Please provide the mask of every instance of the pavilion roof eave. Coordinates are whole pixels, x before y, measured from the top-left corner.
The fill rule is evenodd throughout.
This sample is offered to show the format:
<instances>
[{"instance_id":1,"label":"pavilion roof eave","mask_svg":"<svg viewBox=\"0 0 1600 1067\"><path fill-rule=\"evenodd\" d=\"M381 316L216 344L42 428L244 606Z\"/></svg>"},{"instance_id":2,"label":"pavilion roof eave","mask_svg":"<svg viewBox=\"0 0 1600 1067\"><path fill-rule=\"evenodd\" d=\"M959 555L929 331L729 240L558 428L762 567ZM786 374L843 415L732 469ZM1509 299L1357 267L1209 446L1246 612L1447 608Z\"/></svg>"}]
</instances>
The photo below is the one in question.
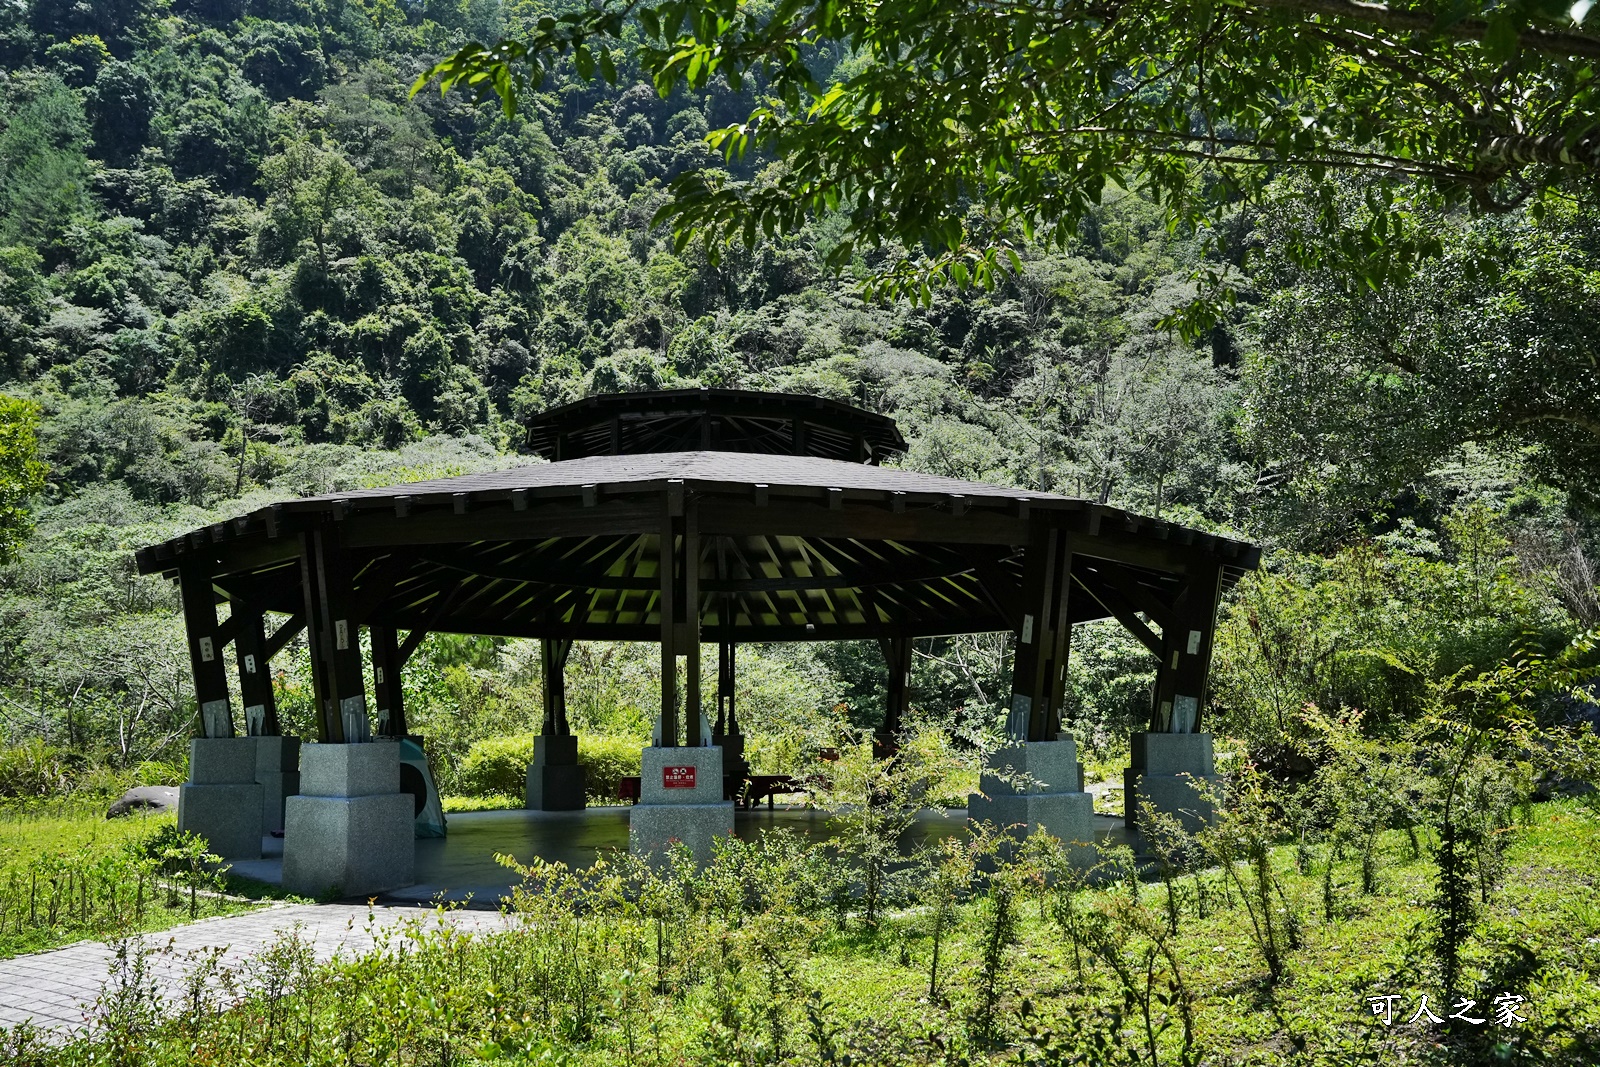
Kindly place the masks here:
<instances>
[{"instance_id":1,"label":"pavilion roof eave","mask_svg":"<svg viewBox=\"0 0 1600 1067\"><path fill-rule=\"evenodd\" d=\"M293 553L291 534L330 521L339 522L358 516L406 518L428 514L453 527L450 517L501 515L506 520L525 510L575 506L598 520L605 512L601 504L646 503L651 499L689 491L702 497L816 508L823 512L868 507L899 515L919 513L1026 520L1032 512L1074 513L1075 524L1088 536L1165 545L1218 556L1232 571L1252 570L1260 560L1257 546L1076 498L810 457L777 457L728 453L679 453L641 456L595 457L282 502L143 548L135 556L141 574L172 571L182 558L228 545L248 559L259 555L261 564ZM468 520L453 541L473 542L476 523Z\"/></svg>"}]
</instances>

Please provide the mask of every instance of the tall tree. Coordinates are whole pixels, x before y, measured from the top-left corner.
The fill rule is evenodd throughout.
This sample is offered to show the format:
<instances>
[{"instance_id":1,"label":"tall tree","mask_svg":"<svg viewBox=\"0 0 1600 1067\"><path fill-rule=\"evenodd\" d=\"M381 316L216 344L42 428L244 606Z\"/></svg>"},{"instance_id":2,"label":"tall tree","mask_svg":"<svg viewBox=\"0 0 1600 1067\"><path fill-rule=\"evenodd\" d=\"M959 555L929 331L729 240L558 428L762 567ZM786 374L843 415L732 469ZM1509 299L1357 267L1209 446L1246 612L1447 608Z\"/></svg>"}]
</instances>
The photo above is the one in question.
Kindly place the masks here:
<instances>
[{"instance_id":1,"label":"tall tree","mask_svg":"<svg viewBox=\"0 0 1600 1067\"><path fill-rule=\"evenodd\" d=\"M1367 2L1363 0L1211 0L1179 5L1162 0L917 0L905 4L864 0L599 0L590 8L542 18L526 39L467 46L419 79L499 98L512 110L520 89L539 86L567 54L581 75L615 79L619 61L635 58L663 96L682 85L699 90L719 76L735 91L754 81L763 89L743 119L709 135L731 157L755 148L780 156L787 166L746 183L710 167L677 177L661 217L672 222L680 243L698 235L710 245L800 228L806 217L842 210L849 224L832 257L846 263L857 244L899 243L926 255L894 261L879 274L882 286L926 299L929 281L986 279L1019 234L1067 243L1108 184L1144 186L1162 200L1174 221L1197 223L1291 167L1318 179L1345 170L1379 174L1368 210L1352 228L1333 195L1318 195L1318 236L1302 253L1372 283L1403 276L1437 241L1412 211L1464 204L1485 213L1565 195L1592 197L1600 171L1600 93L1592 73L1600 42L1583 24L1593 0ZM818 82L815 60L823 44L834 44L857 57L829 84Z\"/></svg>"},{"instance_id":2,"label":"tall tree","mask_svg":"<svg viewBox=\"0 0 1600 1067\"><path fill-rule=\"evenodd\" d=\"M44 489L45 466L37 460L37 432L39 408L30 401L0 394L0 562L9 561L26 540L32 527L29 512L30 501Z\"/></svg>"}]
</instances>

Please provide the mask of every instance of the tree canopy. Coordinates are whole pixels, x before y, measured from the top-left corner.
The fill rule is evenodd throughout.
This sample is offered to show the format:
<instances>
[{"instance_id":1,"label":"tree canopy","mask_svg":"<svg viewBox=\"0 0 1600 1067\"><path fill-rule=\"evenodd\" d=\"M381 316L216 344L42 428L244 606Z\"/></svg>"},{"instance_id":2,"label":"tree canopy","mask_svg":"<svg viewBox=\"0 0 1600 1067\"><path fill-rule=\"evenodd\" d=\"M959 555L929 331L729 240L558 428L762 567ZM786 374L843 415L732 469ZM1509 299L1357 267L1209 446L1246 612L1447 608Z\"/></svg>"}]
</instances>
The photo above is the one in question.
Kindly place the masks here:
<instances>
[{"instance_id":1,"label":"tree canopy","mask_svg":"<svg viewBox=\"0 0 1600 1067\"><path fill-rule=\"evenodd\" d=\"M1164 203L1171 223L1200 227L1289 169L1318 183L1307 195L1317 208L1291 246L1307 262L1335 264L1356 284L1398 280L1439 247L1434 217L1457 206L1488 214L1568 198L1592 199L1600 172L1600 124L1594 67L1600 42L1585 26L1593 0L1460 0L1386 4L1355 0L1236 0L1175 5L1161 0L778 0L603 0L590 7L540 19L532 33L488 46L471 43L418 79L500 98L509 110L569 55L581 76L615 79L623 62L636 62L662 95L722 80L750 104L709 139L732 159L755 149L783 161L751 181L709 168L679 175L658 218L671 221L680 244L696 236L709 245L799 231L806 217L841 211L849 221L830 258L838 266L860 245L896 244L913 252L879 271L880 286L926 300L929 281L983 279L1026 238L1040 237L1066 247L1109 186L1141 187ZM1352 212L1336 178L1350 173L1379 175ZM1207 271L1213 291L1231 293L1226 270ZM1191 327L1214 318L1202 307L1187 322Z\"/></svg>"}]
</instances>

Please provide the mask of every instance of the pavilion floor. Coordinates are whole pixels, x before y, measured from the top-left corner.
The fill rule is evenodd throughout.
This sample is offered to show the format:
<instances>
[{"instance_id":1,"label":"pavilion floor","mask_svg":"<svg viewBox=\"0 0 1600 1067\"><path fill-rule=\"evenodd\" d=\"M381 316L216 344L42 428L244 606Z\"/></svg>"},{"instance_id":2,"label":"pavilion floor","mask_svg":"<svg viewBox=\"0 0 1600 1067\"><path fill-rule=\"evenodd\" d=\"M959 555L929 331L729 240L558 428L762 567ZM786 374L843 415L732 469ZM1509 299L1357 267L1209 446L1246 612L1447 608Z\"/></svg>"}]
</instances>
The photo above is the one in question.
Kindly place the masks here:
<instances>
[{"instance_id":1,"label":"pavilion floor","mask_svg":"<svg viewBox=\"0 0 1600 1067\"><path fill-rule=\"evenodd\" d=\"M576 867L588 867L605 851L628 848L629 806L594 807L580 812L543 812L516 810L458 813L448 816L449 835L441 839L419 839L416 843L416 885L380 896L383 902L428 904L436 900L493 907L510 892L516 873L496 862L495 854L507 854L526 864L535 856ZM749 841L770 829L789 829L817 842L834 836L827 814L797 806L735 812L735 834ZM927 810L902 840L902 851L907 854L928 841L965 833L965 811L942 812ZM234 874L272 885L281 884L283 840L267 838L264 843L267 854L260 860L233 861ZM1125 839L1123 819L1096 814L1094 827L1101 842L1122 843Z\"/></svg>"}]
</instances>

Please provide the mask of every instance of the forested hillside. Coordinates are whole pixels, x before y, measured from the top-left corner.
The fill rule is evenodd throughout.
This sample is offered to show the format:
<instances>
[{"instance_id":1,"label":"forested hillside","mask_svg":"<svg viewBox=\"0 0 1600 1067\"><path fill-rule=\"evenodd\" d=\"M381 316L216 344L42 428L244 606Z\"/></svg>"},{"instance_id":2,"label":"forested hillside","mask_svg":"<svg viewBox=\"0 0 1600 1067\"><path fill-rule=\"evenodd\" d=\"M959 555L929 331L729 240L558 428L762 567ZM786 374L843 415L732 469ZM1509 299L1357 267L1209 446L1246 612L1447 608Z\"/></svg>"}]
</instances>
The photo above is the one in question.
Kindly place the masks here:
<instances>
[{"instance_id":1,"label":"forested hillside","mask_svg":"<svg viewBox=\"0 0 1600 1067\"><path fill-rule=\"evenodd\" d=\"M619 52L615 87L566 71L507 114L430 91L407 96L414 78L464 42L525 33L547 6L530 0L32 0L0 7L0 390L32 402L44 485L30 502L35 527L4 571L0 624L0 741L45 741L119 774L146 760L179 760L192 713L171 590L132 574L131 548L270 499L518 463L522 416L595 392L704 385L799 391L847 400L899 418L914 468L1071 494L1261 540L1278 551L1275 577L1246 589L1217 691L1239 729L1274 732L1302 702L1374 701L1405 713L1405 673L1491 666L1530 631L1555 644L1598 621L1595 490L1600 487L1600 213L1593 206L1434 217L1440 253L1413 276L1373 290L1295 255L1311 193L1287 178L1204 234L1170 229L1144 195L1109 188L1068 251L1036 249L991 288L938 288L926 304L869 300L861 284L901 253L862 249L840 275L823 266L842 229L824 216L800 235L731 249L716 262L651 225L667 181L691 168L723 165L704 135L748 113L759 87L659 97ZM433 638L414 679L422 707L450 708L455 745L533 725L535 674L516 648ZM773 651L750 674L774 726L804 733L796 708L871 719L875 697L866 650ZM1143 649L1100 631L1083 637L1077 700L1088 738L1114 748L1142 699ZM937 712L999 700L1004 647L948 641L921 650L915 699ZM574 660L579 718L615 733L646 728L617 651L595 649ZM1191 339L1167 325L1193 298L1198 267L1231 271L1242 298L1227 321ZM1419 657L1395 670L1339 658L1373 643ZM283 677L285 715L306 717L303 661ZM82 773L37 748L29 781ZM812 59L822 79L856 61L821 48ZM1355 217L1372 190L1352 178L1339 188ZM1403 594L1393 614L1374 619L1358 600ZM749 158L735 177L757 180L775 161Z\"/></svg>"}]
</instances>

